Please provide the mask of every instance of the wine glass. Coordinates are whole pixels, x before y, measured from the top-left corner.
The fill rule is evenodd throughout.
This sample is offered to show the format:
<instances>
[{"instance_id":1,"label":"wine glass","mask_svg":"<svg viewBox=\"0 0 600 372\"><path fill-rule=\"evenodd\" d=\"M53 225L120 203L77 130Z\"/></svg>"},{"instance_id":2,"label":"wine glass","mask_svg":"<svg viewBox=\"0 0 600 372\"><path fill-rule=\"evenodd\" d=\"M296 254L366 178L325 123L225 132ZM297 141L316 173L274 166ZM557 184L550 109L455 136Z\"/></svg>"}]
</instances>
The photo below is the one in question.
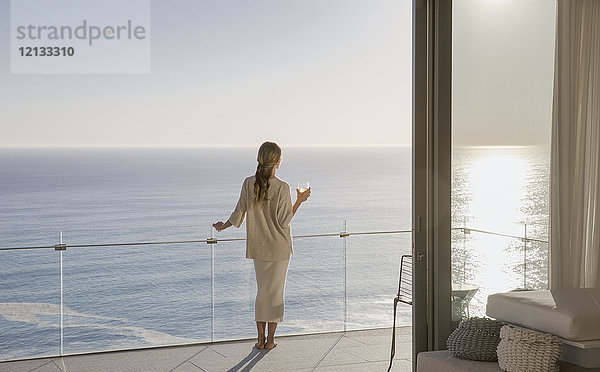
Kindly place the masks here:
<instances>
[{"instance_id":1,"label":"wine glass","mask_svg":"<svg viewBox=\"0 0 600 372\"><path fill-rule=\"evenodd\" d=\"M305 181L306 182L299 182L298 185L297 189L302 193L303 193L309 189L310 187L309 182Z\"/></svg>"}]
</instances>

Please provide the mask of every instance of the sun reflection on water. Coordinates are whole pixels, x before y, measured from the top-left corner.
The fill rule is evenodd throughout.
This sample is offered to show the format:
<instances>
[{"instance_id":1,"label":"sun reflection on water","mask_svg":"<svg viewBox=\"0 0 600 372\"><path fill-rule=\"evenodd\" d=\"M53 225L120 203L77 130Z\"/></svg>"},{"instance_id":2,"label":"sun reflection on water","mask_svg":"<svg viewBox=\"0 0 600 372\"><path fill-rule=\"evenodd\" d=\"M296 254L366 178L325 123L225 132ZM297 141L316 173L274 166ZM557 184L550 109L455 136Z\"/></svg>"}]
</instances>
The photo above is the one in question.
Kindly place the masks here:
<instances>
[{"instance_id":1,"label":"sun reflection on water","mask_svg":"<svg viewBox=\"0 0 600 372\"><path fill-rule=\"evenodd\" d=\"M480 230L521 237L525 236L525 224L529 224L528 237L544 238L547 231L548 161L544 147L473 147L455 150L453 161L453 227L464 227L477 230L454 230L452 237L453 282L475 285L479 290L471 302L471 315L484 315L487 295L522 288L537 288L547 281L547 262L544 258L547 250L547 244L527 242L527 247L522 239L476 232ZM527 257L527 267L522 265Z\"/></svg>"}]
</instances>

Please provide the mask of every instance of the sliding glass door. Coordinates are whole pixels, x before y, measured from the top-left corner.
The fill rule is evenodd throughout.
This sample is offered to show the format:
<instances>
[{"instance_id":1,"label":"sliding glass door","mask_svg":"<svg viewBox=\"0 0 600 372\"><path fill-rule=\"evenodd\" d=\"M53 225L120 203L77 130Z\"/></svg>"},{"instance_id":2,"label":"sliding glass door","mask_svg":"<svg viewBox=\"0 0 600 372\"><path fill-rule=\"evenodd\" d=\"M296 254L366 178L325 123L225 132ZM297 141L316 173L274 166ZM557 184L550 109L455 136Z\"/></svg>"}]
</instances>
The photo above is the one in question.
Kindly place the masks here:
<instances>
[{"instance_id":1,"label":"sliding glass door","mask_svg":"<svg viewBox=\"0 0 600 372\"><path fill-rule=\"evenodd\" d=\"M451 236L451 326L453 330L464 317L485 315L487 296L494 293L516 290L546 289L548 284L549 173L554 47L555 1L550 0L455 0L453 6L452 112Z\"/></svg>"}]
</instances>

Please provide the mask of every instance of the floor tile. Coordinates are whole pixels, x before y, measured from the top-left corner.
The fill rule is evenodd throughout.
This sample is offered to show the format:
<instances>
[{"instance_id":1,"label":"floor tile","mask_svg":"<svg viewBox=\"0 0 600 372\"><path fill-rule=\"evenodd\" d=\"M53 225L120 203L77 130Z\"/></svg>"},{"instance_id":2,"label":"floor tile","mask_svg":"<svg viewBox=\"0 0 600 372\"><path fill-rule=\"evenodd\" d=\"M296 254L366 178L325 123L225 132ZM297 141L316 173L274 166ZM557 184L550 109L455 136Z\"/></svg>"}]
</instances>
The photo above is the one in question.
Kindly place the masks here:
<instances>
[{"instance_id":1,"label":"floor tile","mask_svg":"<svg viewBox=\"0 0 600 372\"><path fill-rule=\"evenodd\" d=\"M351 364L362 363L366 362L367 360L358 356L345 352L344 350L336 347L328 353L325 357L319 364L319 366L330 366Z\"/></svg>"},{"instance_id":2,"label":"floor tile","mask_svg":"<svg viewBox=\"0 0 600 372\"><path fill-rule=\"evenodd\" d=\"M366 330L360 331L352 331L347 333L346 336L347 337L365 344L386 344L391 345L391 340L392 334L391 327L387 329ZM396 342L412 342L412 329L409 327L402 327L396 329Z\"/></svg>"},{"instance_id":3,"label":"floor tile","mask_svg":"<svg viewBox=\"0 0 600 372\"><path fill-rule=\"evenodd\" d=\"M377 361L389 361L391 351L389 345L365 345L361 347L350 347L341 349L348 353L362 358L368 361L374 362ZM395 359L401 359L405 358L410 357L410 353L404 350L397 345Z\"/></svg>"},{"instance_id":4,"label":"floor tile","mask_svg":"<svg viewBox=\"0 0 600 372\"><path fill-rule=\"evenodd\" d=\"M362 372L373 371L373 369L370 369L369 363L365 363L349 364L345 365L329 366L320 366L314 371L323 372Z\"/></svg>"},{"instance_id":5,"label":"floor tile","mask_svg":"<svg viewBox=\"0 0 600 372\"><path fill-rule=\"evenodd\" d=\"M184 346L180 347L175 347L150 349L122 352L104 353L65 357L63 358L67 371L148 371L165 371L170 370L178 366L205 348L204 346Z\"/></svg>"},{"instance_id":6,"label":"floor tile","mask_svg":"<svg viewBox=\"0 0 600 372\"><path fill-rule=\"evenodd\" d=\"M412 372L412 362L408 360L401 359L399 360L394 360L391 371L394 372ZM378 362L370 363L370 371L386 371L389 365L389 361L384 362Z\"/></svg>"},{"instance_id":7,"label":"floor tile","mask_svg":"<svg viewBox=\"0 0 600 372\"><path fill-rule=\"evenodd\" d=\"M211 348L207 348L199 353L188 361L207 372L218 372L227 371L237 366L240 367L235 370L241 370L241 367L245 367L247 365L253 365L254 362L250 359L243 358L242 360L233 358L229 358L217 352Z\"/></svg>"},{"instance_id":8,"label":"floor tile","mask_svg":"<svg viewBox=\"0 0 600 372\"><path fill-rule=\"evenodd\" d=\"M47 358L43 359L29 360L22 361L8 362L4 362L0 363L0 372L19 371L30 371L41 366L52 362L56 358Z\"/></svg>"},{"instance_id":9,"label":"floor tile","mask_svg":"<svg viewBox=\"0 0 600 372\"><path fill-rule=\"evenodd\" d=\"M173 370L173 372L200 372L203 370L192 363L188 361Z\"/></svg>"},{"instance_id":10,"label":"floor tile","mask_svg":"<svg viewBox=\"0 0 600 372\"><path fill-rule=\"evenodd\" d=\"M345 336L343 336L338 342L336 345L336 348L341 347L346 347L361 346L365 345L365 344L359 341L349 337Z\"/></svg>"},{"instance_id":11,"label":"floor tile","mask_svg":"<svg viewBox=\"0 0 600 372\"><path fill-rule=\"evenodd\" d=\"M52 361L32 370L34 372L60 372L64 371L57 365L55 361Z\"/></svg>"}]
</instances>

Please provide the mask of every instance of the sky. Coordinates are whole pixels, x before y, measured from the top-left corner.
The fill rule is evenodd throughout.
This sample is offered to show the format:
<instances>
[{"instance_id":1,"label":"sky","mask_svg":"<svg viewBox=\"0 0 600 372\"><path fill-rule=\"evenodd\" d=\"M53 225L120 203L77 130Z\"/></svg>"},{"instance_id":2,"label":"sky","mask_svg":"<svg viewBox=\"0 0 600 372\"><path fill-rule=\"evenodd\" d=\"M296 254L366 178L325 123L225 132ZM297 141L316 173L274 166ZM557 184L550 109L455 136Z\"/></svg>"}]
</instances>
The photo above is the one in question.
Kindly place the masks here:
<instances>
[{"instance_id":1,"label":"sky","mask_svg":"<svg viewBox=\"0 0 600 372\"><path fill-rule=\"evenodd\" d=\"M555 21L555 0L456 0L454 10L453 77L453 143L460 145L550 145L553 76Z\"/></svg>"},{"instance_id":2,"label":"sky","mask_svg":"<svg viewBox=\"0 0 600 372\"><path fill-rule=\"evenodd\" d=\"M230 0L216 1L180 0L176 1L154 0L152 4L151 51L151 74L11 74L9 54L10 14L8 1L0 1L0 77L1 147L38 146L254 146L270 139L284 145L406 145L411 143L411 0ZM549 142L552 79L554 0L456 0L455 5L454 56L454 144L459 145L523 145Z\"/></svg>"}]
</instances>

